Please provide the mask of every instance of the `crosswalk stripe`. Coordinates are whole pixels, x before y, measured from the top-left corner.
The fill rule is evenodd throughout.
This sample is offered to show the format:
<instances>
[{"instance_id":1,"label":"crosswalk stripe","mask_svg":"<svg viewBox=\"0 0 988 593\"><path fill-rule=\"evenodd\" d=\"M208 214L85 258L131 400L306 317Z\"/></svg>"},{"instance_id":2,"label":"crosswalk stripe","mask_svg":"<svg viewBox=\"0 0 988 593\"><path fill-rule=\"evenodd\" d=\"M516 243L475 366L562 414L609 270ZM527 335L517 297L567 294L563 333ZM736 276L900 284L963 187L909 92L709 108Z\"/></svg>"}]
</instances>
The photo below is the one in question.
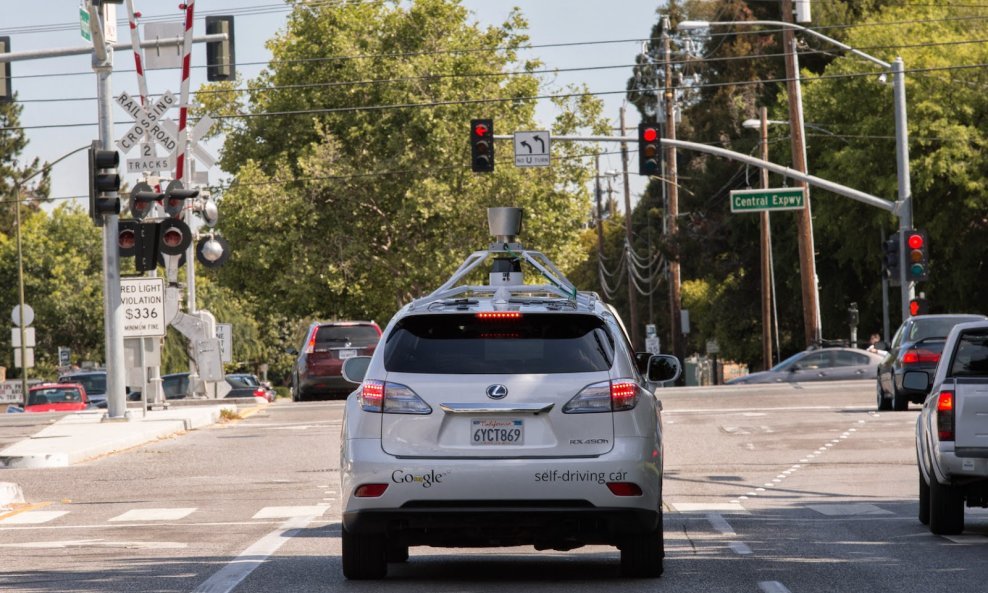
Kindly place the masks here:
<instances>
[{"instance_id":1,"label":"crosswalk stripe","mask_svg":"<svg viewBox=\"0 0 988 593\"><path fill-rule=\"evenodd\" d=\"M68 511L27 511L4 518L0 520L0 524L5 525L15 525L38 524L45 523L56 519L68 513Z\"/></svg>"},{"instance_id":2,"label":"crosswalk stripe","mask_svg":"<svg viewBox=\"0 0 988 593\"><path fill-rule=\"evenodd\" d=\"M312 506L280 506L266 507L257 512L252 518L256 519L291 518L311 516L320 517L329 507L328 503Z\"/></svg>"},{"instance_id":3,"label":"crosswalk stripe","mask_svg":"<svg viewBox=\"0 0 988 593\"><path fill-rule=\"evenodd\" d=\"M155 508L153 509L134 509L112 518L108 521L117 522L160 521L167 521L178 520L186 517L196 511L196 508Z\"/></svg>"}]
</instances>

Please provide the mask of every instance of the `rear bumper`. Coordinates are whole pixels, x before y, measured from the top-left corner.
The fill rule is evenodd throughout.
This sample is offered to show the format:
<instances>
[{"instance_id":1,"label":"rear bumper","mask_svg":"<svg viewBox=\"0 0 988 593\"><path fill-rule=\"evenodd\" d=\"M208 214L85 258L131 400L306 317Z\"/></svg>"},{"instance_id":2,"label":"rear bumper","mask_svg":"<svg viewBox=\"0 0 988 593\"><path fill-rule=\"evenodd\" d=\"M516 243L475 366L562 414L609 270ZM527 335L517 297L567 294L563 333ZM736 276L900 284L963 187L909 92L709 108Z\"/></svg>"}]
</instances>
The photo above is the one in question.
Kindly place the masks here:
<instances>
[{"instance_id":1,"label":"rear bumper","mask_svg":"<svg viewBox=\"0 0 988 593\"><path fill-rule=\"evenodd\" d=\"M429 545L451 547L532 545L548 548L595 544L617 545L628 535L645 533L655 530L663 518L658 510L607 508L594 508L585 501L545 501L545 506L536 506L537 501L517 501L517 506L510 506L507 501L446 501L443 506L411 506L407 508L351 511L343 514L343 525L351 533L383 533L407 545Z\"/></svg>"},{"instance_id":2,"label":"rear bumper","mask_svg":"<svg viewBox=\"0 0 988 593\"><path fill-rule=\"evenodd\" d=\"M324 393L351 393L356 387L356 385L347 381L340 375L335 375L319 376L309 375L299 377L300 388L305 391L309 392Z\"/></svg>"}]
</instances>

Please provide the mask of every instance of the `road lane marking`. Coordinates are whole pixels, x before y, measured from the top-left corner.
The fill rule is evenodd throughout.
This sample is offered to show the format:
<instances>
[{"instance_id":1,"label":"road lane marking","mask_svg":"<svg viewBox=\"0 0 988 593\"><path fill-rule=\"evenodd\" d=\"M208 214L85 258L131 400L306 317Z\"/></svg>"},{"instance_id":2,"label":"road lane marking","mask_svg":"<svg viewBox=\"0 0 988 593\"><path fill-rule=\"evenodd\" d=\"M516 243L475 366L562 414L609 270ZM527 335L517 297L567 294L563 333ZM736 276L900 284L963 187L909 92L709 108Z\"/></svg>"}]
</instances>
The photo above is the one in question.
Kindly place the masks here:
<instances>
[{"instance_id":1,"label":"road lane marking","mask_svg":"<svg viewBox=\"0 0 988 593\"><path fill-rule=\"evenodd\" d=\"M789 589L784 586L781 582L775 581L764 581L758 583L760 589L765 593L791 593Z\"/></svg>"},{"instance_id":2,"label":"road lane marking","mask_svg":"<svg viewBox=\"0 0 988 593\"><path fill-rule=\"evenodd\" d=\"M737 536L736 532L723 516L717 513L708 513L706 517L708 521L714 529L724 535L731 536Z\"/></svg>"},{"instance_id":3,"label":"road lane marking","mask_svg":"<svg viewBox=\"0 0 988 593\"><path fill-rule=\"evenodd\" d=\"M134 509L112 518L108 521L134 522L143 521L173 521L183 519L197 510L197 508L154 508L150 509Z\"/></svg>"},{"instance_id":4,"label":"road lane marking","mask_svg":"<svg viewBox=\"0 0 988 593\"><path fill-rule=\"evenodd\" d=\"M827 516L846 516L869 515L888 515L895 514L890 511L881 508L875 505L867 503L847 503L843 504L807 505L807 508Z\"/></svg>"},{"instance_id":5,"label":"road lane marking","mask_svg":"<svg viewBox=\"0 0 988 593\"><path fill-rule=\"evenodd\" d=\"M748 555L752 554L751 548L746 544L742 542L729 542L729 546L731 550L740 555Z\"/></svg>"},{"instance_id":6,"label":"road lane marking","mask_svg":"<svg viewBox=\"0 0 988 593\"><path fill-rule=\"evenodd\" d=\"M320 517L328 509L329 505L325 504L310 506L284 506L266 507L257 512L252 518L257 519L288 518L293 518L311 516Z\"/></svg>"},{"instance_id":7,"label":"road lane marking","mask_svg":"<svg viewBox=\"0 0 988 593\"><path fill-rule=\"evenodd\" d=\"M0 525L34 525L49 522L67 514L69 511L25 511L5 518L0 521Z\"/></svg>"},{"instance_id":8,"label":"road lane marking","mask_svg":"<svg viewBox=\"0 0 988 593\"><path fill-rule=\"evenodd\" d=\"M745 513L749 512L741 505L736 503L717 503L713 502L705 503L691 503L683 502L681 503L671 503L671 506L677 511L681 513L702 512L712 512Z\"/></svg>"},{"instance_id":9,"label":"road lane marking","mask_svg":"<svg viewBox=\"0 0 988 593\"><path fill-rule=\"evenodd\" d=\"M116 548L150 550L157 549L187 549L188 544L180 542L149 542L127 541L110 541L99 539L87 539L85 540L68 540L45 542L35 542L11 544L0 544L2 548L49 549L82 548Z\"/></svg>"},{"instance_id":10,"label":"road lane marking","mask_svg":"<svg viewBox=\"0 0 988 593\"><path fill-rule=\"evenodd\" d=\"M192 593L229 593L244 579L300 530L322 515L322 511L310 515L291 518L274 531L266 535L246 549L234 559L197 587Z\"/></svg>"}]
</instances>

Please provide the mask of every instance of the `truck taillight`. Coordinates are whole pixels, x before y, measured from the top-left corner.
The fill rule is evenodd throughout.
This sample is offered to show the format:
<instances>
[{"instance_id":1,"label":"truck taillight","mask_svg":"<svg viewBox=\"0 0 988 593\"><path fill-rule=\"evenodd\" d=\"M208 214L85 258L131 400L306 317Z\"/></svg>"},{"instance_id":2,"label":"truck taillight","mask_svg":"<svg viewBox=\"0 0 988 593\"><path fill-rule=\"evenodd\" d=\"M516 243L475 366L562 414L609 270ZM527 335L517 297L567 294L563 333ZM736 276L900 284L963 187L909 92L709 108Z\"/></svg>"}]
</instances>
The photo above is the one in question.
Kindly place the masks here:
<instances>
[{"instance_id":1,"label":"truck taillight","mask_svg":"<svg viewBox=\"0 0 988 593\"><path fill-rule=\"evenodd\" d=\"M954 441L954 393L951 391L942 391L938 394L937 405L937 416L938 434L940 441Z\"/></svg>"},{"instance_id":2,"label":"truck taillight","mask_svg":"<svg viewBox=\"0 0 988 593\"><path fill-rule=\"evenodd\" d=\"M922 349L912 349L905 352L902 357L902 364L923 364L925 363L934 364L939 363L940 353Z\"/></svg>"}]
</instances>

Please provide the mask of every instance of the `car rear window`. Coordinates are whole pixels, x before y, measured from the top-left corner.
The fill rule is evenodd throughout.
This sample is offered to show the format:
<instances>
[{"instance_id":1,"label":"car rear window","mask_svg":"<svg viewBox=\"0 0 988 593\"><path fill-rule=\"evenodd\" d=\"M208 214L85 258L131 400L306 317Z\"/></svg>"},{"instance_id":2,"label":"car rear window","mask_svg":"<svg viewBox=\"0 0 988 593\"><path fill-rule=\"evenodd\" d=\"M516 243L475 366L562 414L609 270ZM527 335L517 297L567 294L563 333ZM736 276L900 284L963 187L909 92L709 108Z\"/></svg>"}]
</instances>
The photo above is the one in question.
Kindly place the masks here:
<instances>
[{"instance_id":1,"label":"car rear window","mask_svg":"<svg viewBox=\"0 0 988 593\"><path fill-rule=\"evenodd\" d=\"M972 332L965 332L959 336L955 355L950 368L950 376L988 376L988 331L980 330Z\"/></svg>"},{"instance_id":2,"label":"car rear window","mask_svg":"<svg viewBox=\"0 0 988 593\"><path fill-rule=\"evenodd\" d=\"M331 348L354 347L362 348L376 344L380 337L376 327L369 325L324 325L317 328L315 339L315 350L325 350Z\"/></svg>"},{"instance_id":3,"label":"car rear window","mask_svg":"<svg viewBox=\"0 0 988 593\"><path fill-rule=\"evenodd\" d=\"M385 344L384 363L387 372L450 374L538 374L604 371L610 369L614 354L613 340L603 321L596 316L573 314L528 314L512 319L483 319L473 314L443 314L407 317L398 323Z\"/></svg>"},{"instance_id":4,"label":"car rear window","mask_svg":"<svg viewBox=\"0 0 988 593\"><path fill-rule=\"evenodd\" d=\"M915 320L912 326L909 337L909 341L914 342L922 339L933 338L946 338L952 328L959 323L982 320L981 317L970 317L925 318L919 318Z\"/></svg>"},{"instance_id":5,"label":"car rear window","mask_svg":"<svg viewBox=\"0 0 988 593\"><path fill-rule=\"evenodd\" d=\"M106 388L107 380L105 374L92 374L90 375L70 375L59 379L60 383L62 381L82 384L88 395L106 393Z\"/></svg>"},{"instance_id":6,"label":"car rear window","mask_svg":"<svg viewBox=\"0 0 988 593\"><path fill-rule=\"evenodd\" d=\"M57 403L73 403L82 401L82 396L78 389L66 388L46 388L42 389L32 390L29 395L28 405L41 405Z\"/></svg>"}]
</instances>

